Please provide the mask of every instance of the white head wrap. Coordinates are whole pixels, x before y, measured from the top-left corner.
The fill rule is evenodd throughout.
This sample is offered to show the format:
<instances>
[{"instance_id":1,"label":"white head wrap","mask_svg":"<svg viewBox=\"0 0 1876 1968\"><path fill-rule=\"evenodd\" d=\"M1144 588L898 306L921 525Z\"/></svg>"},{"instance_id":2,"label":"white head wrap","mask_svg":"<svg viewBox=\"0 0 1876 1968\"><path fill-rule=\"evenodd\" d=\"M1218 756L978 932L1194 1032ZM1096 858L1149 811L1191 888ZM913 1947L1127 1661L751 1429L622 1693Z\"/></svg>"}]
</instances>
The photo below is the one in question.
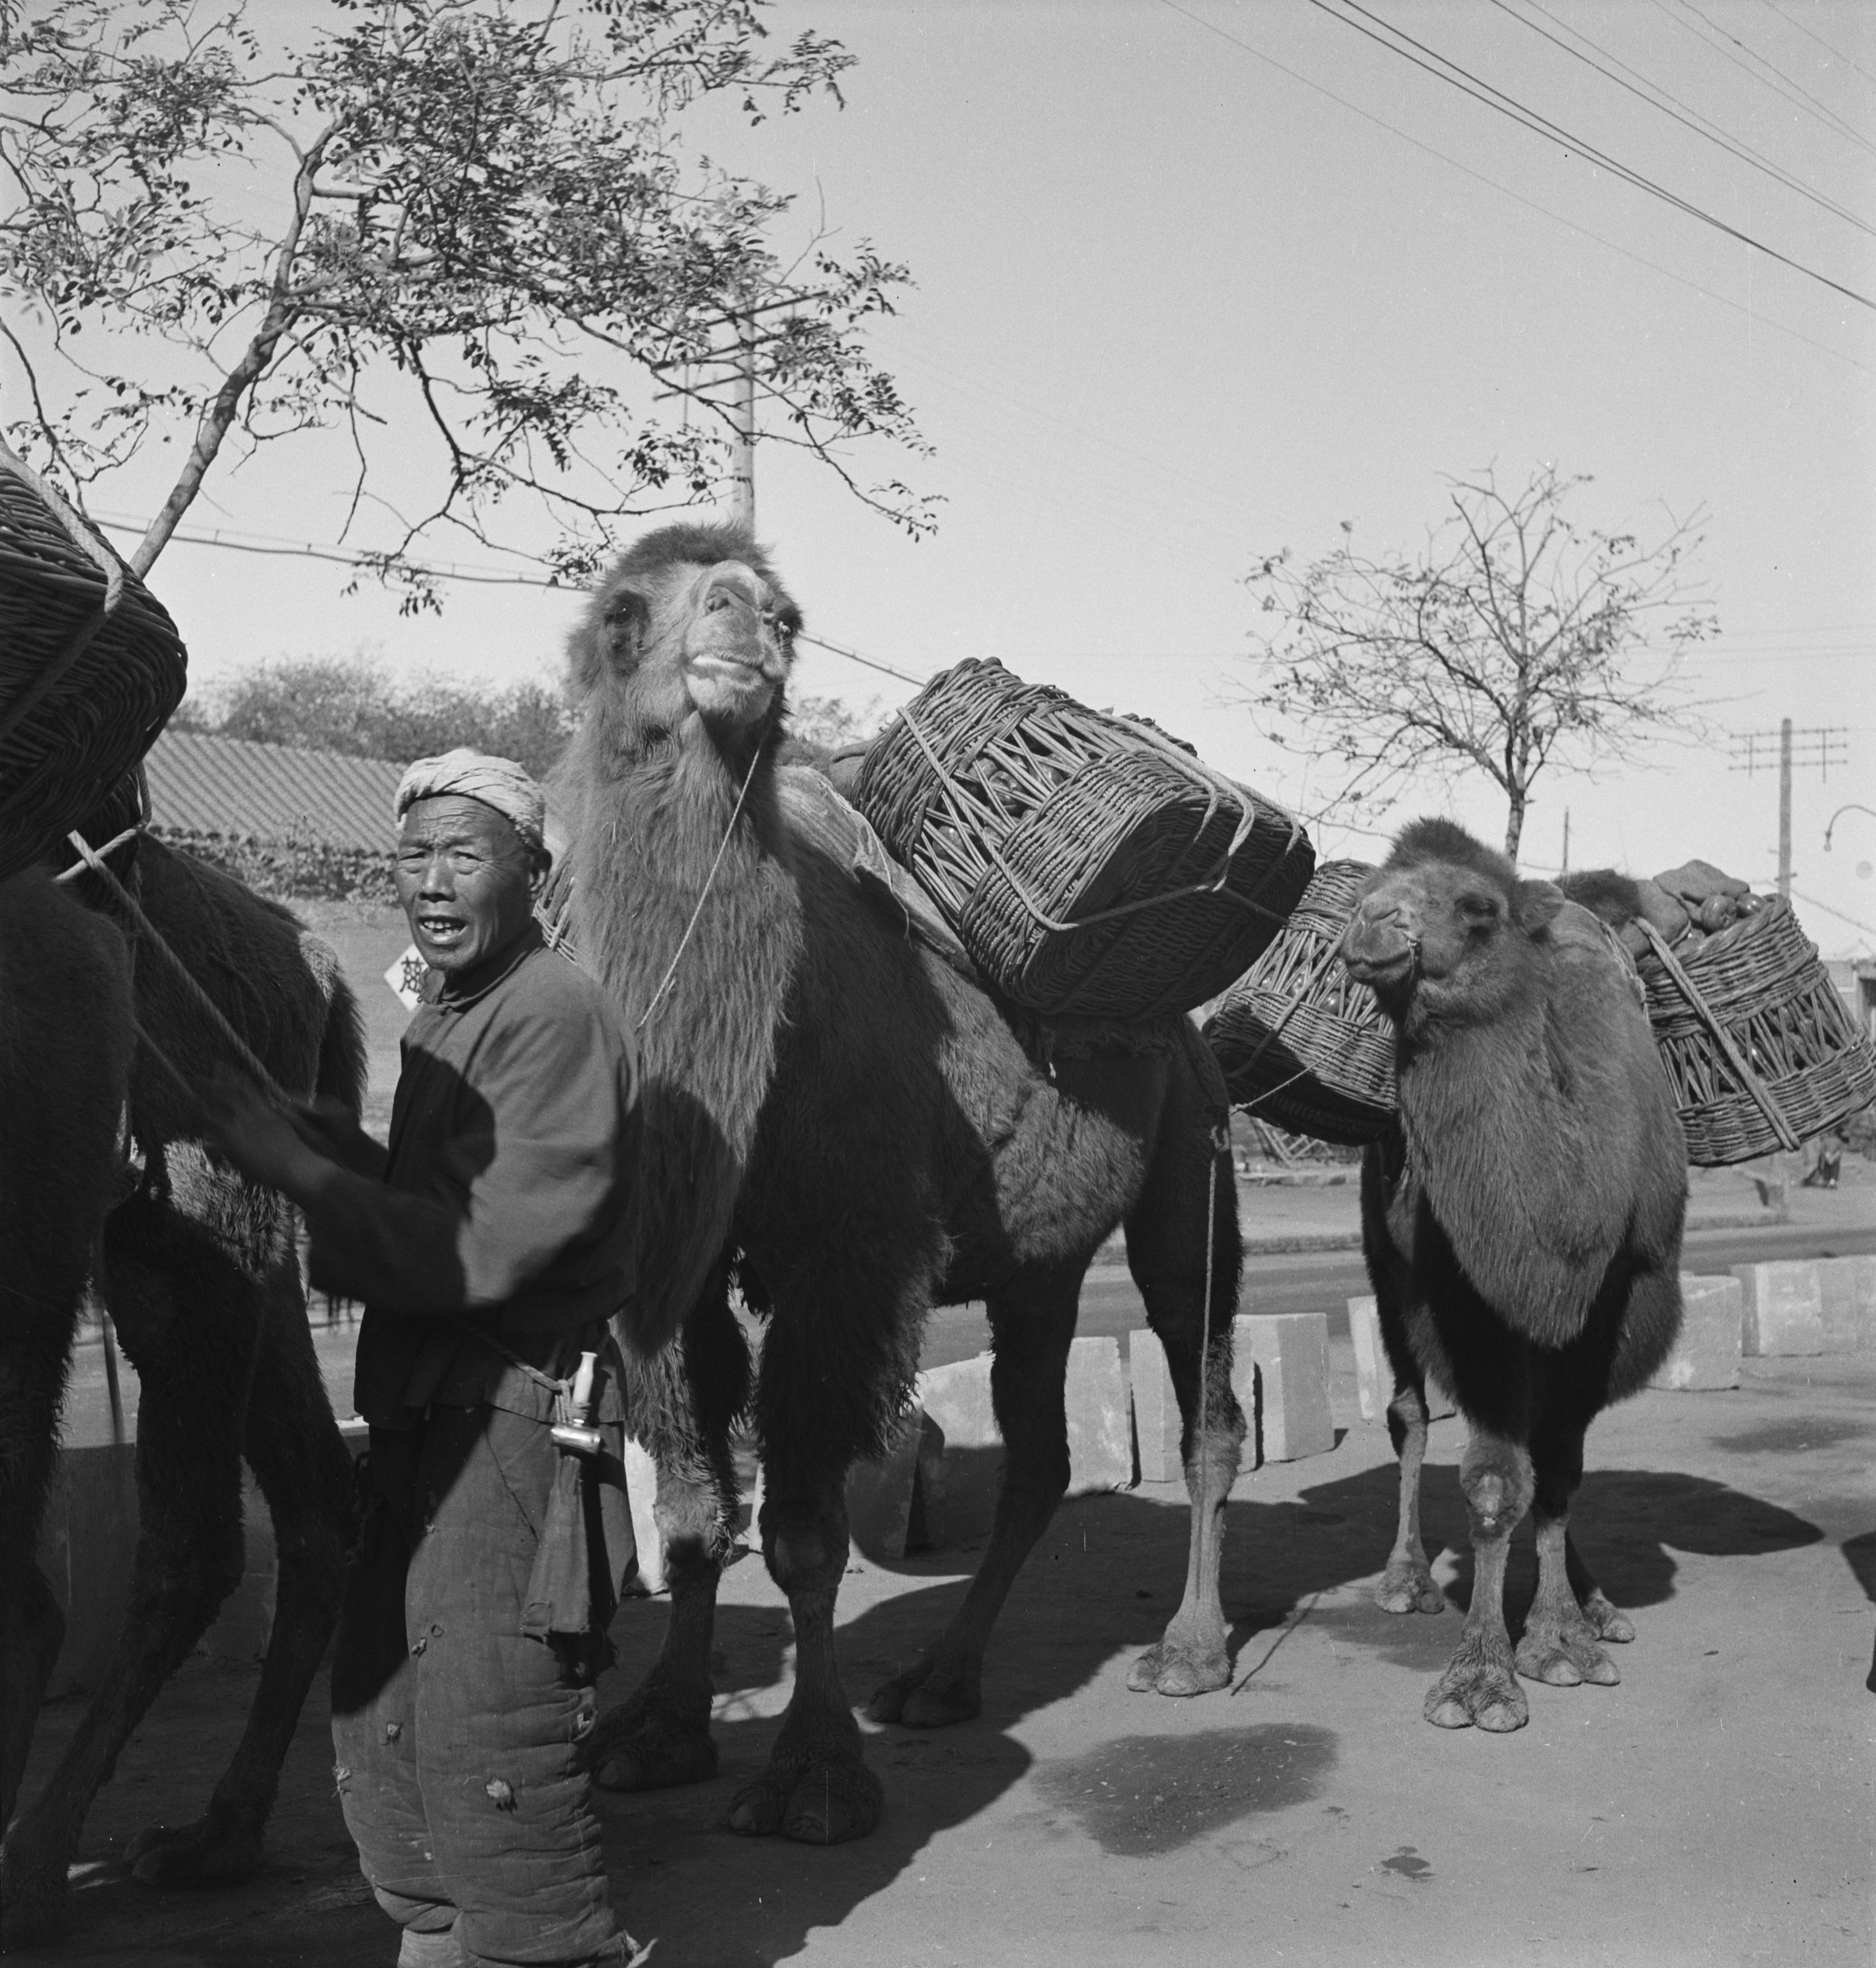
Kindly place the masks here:
<instances>
[{"instance_id":1,"label":"white head wrap","mask_svg":"<svg viewBox=\"0 0 1876 1968\"><path fill-rule=\"evenodd\" d=\"M474 798L506 815L524 840L537 848L543 845L546 800L542 788L519 765L509 759L460 746L440 756L416 761L405 772L395 797L395 816L399 824L410 805L426 798L455 795Z\"/></svg>"}]
</instances>

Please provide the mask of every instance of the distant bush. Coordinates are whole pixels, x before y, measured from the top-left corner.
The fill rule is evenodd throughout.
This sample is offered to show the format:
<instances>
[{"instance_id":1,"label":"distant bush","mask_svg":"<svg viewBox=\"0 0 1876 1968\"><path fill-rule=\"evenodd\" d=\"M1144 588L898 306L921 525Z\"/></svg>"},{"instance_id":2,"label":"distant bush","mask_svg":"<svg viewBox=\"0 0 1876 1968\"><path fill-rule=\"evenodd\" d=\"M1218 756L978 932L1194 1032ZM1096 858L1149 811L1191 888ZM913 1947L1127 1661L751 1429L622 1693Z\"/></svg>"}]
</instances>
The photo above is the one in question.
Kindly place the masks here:
<instances>
[{"instance_id":1,"label":"distant bush","mask_svg":"<svg viewBox=\"0 0 1876 1968\"><path fill-rule=\"evenodd\" d=\"M397 899L390 852L341 848L308 842L276 843L174 831L157 824L153 830L157 837L230 875L258 894L281 901L299 899L395 902Z\"/></svg>"},{"instance_id":2,"label":"distant bush","mask_svg":"<svg viewBox=\"0 0 1876 1968\"><path fill-rule=\"evenodd\" d=\"M557 691L542 682L526 681L506 687L433 675L400 684L364 659L308 657L260 662L184 701L171 721L176 730L385 760L402 765L463 745L512 759L540 778L556 763L574 727L571 709Z\"/></svg>"}]
</instances>

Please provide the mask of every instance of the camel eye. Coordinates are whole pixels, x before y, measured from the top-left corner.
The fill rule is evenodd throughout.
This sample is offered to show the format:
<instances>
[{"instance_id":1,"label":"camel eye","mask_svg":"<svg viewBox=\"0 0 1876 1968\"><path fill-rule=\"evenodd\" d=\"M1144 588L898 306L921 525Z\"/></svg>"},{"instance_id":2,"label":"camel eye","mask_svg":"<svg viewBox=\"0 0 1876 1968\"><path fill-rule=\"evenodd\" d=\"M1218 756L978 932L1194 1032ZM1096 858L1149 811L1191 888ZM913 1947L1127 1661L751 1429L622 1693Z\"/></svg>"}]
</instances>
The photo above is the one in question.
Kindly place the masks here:
<instances>
[{"instance_id":1,"label":"camel eye","mask_svg":"<svg viewBox=\"0 0 1876 1968\"><path fill-rule=\"evenodd\" d=\"M1458 907L1461 913L1477 921L1488 922L1496 918L1499 908L1495 898L1483 892L1472 892L1464 895L1459 898Z\"/></svg>"}]
</instances>

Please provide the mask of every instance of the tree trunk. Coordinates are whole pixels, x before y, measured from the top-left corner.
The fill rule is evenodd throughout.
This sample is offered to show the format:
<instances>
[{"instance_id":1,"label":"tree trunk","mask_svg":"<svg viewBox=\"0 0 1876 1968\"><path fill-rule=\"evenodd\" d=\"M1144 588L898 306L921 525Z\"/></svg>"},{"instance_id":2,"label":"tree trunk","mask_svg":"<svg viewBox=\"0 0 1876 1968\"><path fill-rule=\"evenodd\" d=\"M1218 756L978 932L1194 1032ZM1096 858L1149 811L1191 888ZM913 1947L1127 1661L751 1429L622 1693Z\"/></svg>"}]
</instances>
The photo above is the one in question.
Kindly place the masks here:
<instances>
[{"instance_id":1,"label":"tree trunk","mask_svg":"<svg viewBox=\"0 0 1876 1968\"><path fill-rule=\"evenodd\" d=\"M1522 790L1516 790L1509 795L1506 831L1504 850L1508 859L1516 865L1526 808L1526 796Z\"/></svg>"}]
</instances>

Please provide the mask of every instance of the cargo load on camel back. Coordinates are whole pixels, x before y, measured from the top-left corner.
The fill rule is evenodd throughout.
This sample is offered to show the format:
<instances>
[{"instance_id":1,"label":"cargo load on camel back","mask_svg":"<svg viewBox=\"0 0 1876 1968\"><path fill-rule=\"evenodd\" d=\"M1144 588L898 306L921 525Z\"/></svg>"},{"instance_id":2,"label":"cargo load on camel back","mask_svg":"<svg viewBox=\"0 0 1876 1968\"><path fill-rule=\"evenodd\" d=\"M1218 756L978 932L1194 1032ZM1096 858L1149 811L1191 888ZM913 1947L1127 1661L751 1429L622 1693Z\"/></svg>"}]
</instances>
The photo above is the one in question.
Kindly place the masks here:
<instances>
[{"instance_id":1,"label":"cargo load on camel back","mask_svg":"<svg viewBox=\"0 0 1876 1968\"><path fill-rule=\"evenodd\" d=\"M1876 1053L1855 1026L1788 903L1695 859L1647 881L1602 869L1563 878L1565 895L1603 924L1635 970L1658 1053L1673 1088L1691 1164L1712 1167L1733 1164L1826 1133L1876 1099ZM1370 993L1342 974L1334 956L1367 869L1355 862L1325 864L1286 928L1214 1008L1205 1026L1237 1105L1292 1131L1347 1144L1378 1139L1386 1132L1396 1105L1392 1050Z\"/></svg>"},{"instance_id":2,"label":"cargo load on camel back","mask_svg":"<svg viewBox=\"0 0 1876 1968\"><path fill-rule=\"evenodd\" d=\"M1300 900L1314 869L1314 853L1299 821L1267 798L1222 776L1147 721L1097 714L1057 689L1026 685L996 662L969 659L936 676L870 746L854 783L852 800L895 859L917 876L985 977L1008 996L1041 1014L1124 1019L1188 1011L1223 989L1273 940Z\"/></svg>"}]
</instances>

